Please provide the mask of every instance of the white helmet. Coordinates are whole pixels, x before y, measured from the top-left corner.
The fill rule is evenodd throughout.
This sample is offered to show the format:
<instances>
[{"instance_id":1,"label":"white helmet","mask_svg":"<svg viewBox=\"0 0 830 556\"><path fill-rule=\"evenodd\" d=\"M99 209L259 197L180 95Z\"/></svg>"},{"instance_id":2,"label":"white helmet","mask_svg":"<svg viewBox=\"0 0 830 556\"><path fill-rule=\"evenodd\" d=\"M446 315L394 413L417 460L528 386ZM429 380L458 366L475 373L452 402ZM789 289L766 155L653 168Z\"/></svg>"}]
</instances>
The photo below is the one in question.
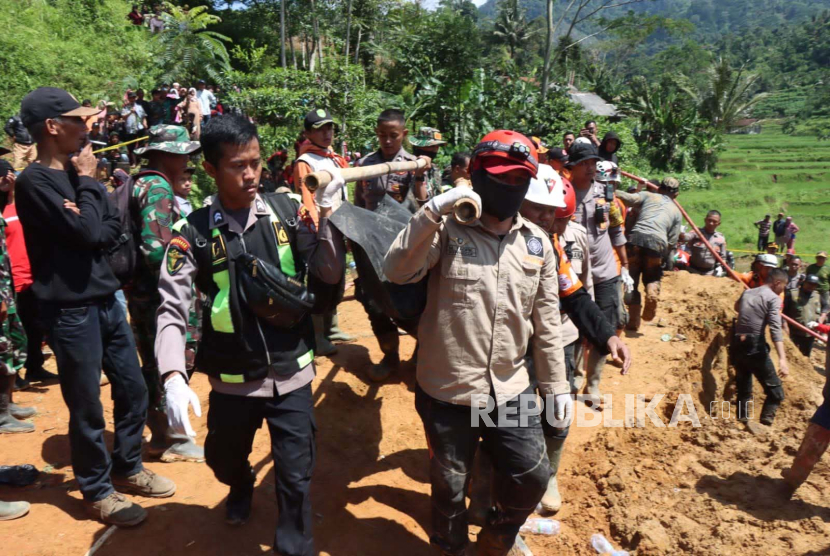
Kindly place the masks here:
<instances>
[{"instance_id":1,"label":"white helmet","mask_svg":"<svg viewBox=\"0 0 830 556\"><path fill-rule=\"evenodd\" d=\"M775 268L778 267L778 259L775 255L771 254L760 254L756 256L755 261L764 266Z\"/></svg>"},{"instance_id":2,"label":"white helmet","mask_svg":"<svg viewBox=\"0 0 830 556\"><path fill-rule=\"evenodd\" d=\"M561 180L557 181L553 188L549 190L547 183L543 180L536 178L532 178L526 195L525 200L542 205L557 208L565 208L566 204L564 198L564 189Z\"/></svg>"},{"instance_id":3,"label":"white helmet","mask_svg":"<svg viewBox=\"0 0 830 556\"><path fill-rule=\"evenodd\" d=\"M606 183L609 182L620 184L621 180L617 164L610 161L600 160L602 161L597 162L597 169L595 177L595 181Z\"/></svg>"}]
</instances>

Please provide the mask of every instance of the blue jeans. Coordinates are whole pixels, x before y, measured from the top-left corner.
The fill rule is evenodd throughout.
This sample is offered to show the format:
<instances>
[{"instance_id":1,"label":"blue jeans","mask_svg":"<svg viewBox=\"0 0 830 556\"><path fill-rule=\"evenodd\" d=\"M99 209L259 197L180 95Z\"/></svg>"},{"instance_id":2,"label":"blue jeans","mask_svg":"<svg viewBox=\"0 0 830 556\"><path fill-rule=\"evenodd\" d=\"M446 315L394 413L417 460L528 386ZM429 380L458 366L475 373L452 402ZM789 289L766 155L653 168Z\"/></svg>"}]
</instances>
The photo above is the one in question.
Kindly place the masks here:
<instances>
[{"instance_id":1,"label":"blue jeans","mask_svg":"<svg viewBox=\"0 0 830 556\"><path fill-rule=\"evenodd\" d=\"M72 466L85 501L101 500L113 492L111 473L127 477L142 471L141 446L148 405L147 391L139 363L132 331L126 319L126 313L114 296L87 306L61 307L46 303L40 306L40 316L49 338L56 359L62 394L70 413L69 434ZM114 405L115 437L113 453L110 457L104 438L106 423L100 398L100 374L102 369L110 380Z\"/></svg>"}]
</instances>

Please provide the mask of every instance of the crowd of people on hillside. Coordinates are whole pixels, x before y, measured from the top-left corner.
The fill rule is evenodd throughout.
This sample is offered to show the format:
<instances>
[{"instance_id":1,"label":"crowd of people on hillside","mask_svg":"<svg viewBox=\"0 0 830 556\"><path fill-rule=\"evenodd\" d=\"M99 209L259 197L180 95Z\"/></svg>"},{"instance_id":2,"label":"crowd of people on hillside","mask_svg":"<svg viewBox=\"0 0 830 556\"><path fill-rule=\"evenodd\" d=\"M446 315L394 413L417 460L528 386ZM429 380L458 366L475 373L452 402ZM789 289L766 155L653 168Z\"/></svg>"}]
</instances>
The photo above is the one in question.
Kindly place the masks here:
<instances>
[{"instance_id":1,"label":"crowd of people on hillside","mask_svg":"<svg viewBox=\"0 0 830 556\"><path fill-rule=\"evenodd\" d=\"M192 94L176 83L153 90L149 101L138 91L127 91L121 109L78 101L61 89L42 87L29 93L7 128L14 141L14 165L0 160L0 199L9 228L0 232L0 294L3 304L0 346L0 430L31 433L33 409L13 404L14 388L27 380L58 381L69 411L72 464L88 513L106 523L133 527L148 514L123 493L152 497L173 497L177 485L143 466L143 458L206 463L230 491L224 508L226 523L239 527L251 517L255 476L248 460L255 433L266 421L271 438L279 515L273 548L285 556L314 555L310 491L315 450L314 397L315 358L336 353L338 344L354 338L339 328L338 310L346 285L346 251L351 251L356 266L355 297L364 307L383 357L367 371L367 379L379 383L402 371L399 349L401 329L417 337L415 403L429 443L433 518L430 542L441 555L461 556L469 551L468 523L480 523L476 554L507 556L526 518L537 507L556 513L564 503L556 480L577 396L589 407L602 407L601 379L609 357L626 375L633 357L621 336L658 317L663 273L681 262L693 273L718 276L727 260L719 210L710 210L700 234L684 231L678 179L644 180L624 190L618 157L623 141L591 120L577 133L563 133L561 148L507 129L486 134L472 151L455 153L445 172L435 162L447 142L437 128L421 127L411 137L404 112L391 107L376 120L377 150L366 155L334 152L336 123L324 106L307 112L291 164L285 149L263 157L256 124L242 115L224 113L214 91L200 81ZM802 280L793 254L785 270L764 253L742 279L749 288L740 298L729 351L737 372L738 419L749 422L754 375L766 394L759 421L771 426L785 393L780 379L788 375L779 297L794 283L799 293L785 296L784 309L811 328L826 332L826 254L821 252ZM825 399L791 468L783 471L789 495L803 482L830 439L830 381ZM189 384L194 370L208 375L211 389L205 446L198 445L188 413L201 414L200 400ZM116 442L111 453L104 440L105 417L99 400L101 369L112 386ZM411 169L361 178L350 194L342 171L352 166L367 169L390 162L407 163ZM189 200L195 160L216 183L217 195ZM124 152L93 154L93 145L113 144L113 132L121 142L147 137ZM58 376L42 370L44 337L57 361ZM0 517L24 516L28 504L0 502ZM524 400L538 392L553 411L537 414ZM455 210L472 203L479 218L466 223ZM307 176L327 172L329 184L309 189ZM113 181L101 183L99 168L114 161ZM768 327L779 359L776 371L764 336ZM471 422L471 411L490 423L480 428ZM145 424L152 435L142 455Z\"/></svg>"}]
</instances>

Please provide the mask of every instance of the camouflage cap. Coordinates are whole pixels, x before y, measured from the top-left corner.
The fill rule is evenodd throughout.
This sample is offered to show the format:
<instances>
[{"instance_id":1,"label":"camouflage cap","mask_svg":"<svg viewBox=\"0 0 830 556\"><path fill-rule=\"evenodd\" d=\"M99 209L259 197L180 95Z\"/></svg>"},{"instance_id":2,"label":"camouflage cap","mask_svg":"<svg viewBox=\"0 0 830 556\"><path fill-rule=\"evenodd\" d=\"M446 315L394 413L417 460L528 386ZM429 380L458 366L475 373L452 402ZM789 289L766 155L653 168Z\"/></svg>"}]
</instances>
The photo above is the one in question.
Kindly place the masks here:
<instances>
[{"instance_id":1,"label":"camouflage cap","mask_svg":"<svg viewBox=\"0 0 830 556\"><path fill-rule=\"evenodd\" d=\"M425 147L446 145L448 143L443 140L441 132L435 128L427 127L421 127L415 137L410 139L410 143L414 146L419 147Z\"/></svg>"},{"instance_id":2,"label":"camouflage cap","mask_svg":"<svg viewBox=\"0 0 830 556\"><path fill-rule=\"evenodd\" d=\"M188 131L183 126L169 125L155 125L149 131L149 142L147 146L136 149L135 154L142 156L146 155L149 151L158 151L186 155L195 153L201 149L200 143L195 141L191 141Z\"/></svg>"}]
</instances>

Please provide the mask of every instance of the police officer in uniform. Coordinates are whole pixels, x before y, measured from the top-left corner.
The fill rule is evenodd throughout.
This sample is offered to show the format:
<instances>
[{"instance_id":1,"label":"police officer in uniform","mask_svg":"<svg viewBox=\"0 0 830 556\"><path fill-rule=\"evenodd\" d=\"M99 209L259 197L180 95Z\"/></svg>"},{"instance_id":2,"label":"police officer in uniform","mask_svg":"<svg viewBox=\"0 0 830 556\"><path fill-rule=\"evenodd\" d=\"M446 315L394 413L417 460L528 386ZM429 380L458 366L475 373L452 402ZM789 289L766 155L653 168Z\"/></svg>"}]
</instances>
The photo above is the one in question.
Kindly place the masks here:
<instances>
[{"instance_id":1,"label":"police officer in uniform","mask_svg":"<svg viewBox=\"0 0 830 556\"><path fill-rule=\"evenodd\" d=\"M425 173L429 167L418 171L384 175L373 179L360 181L356 184L354 205L374 212L383 198L387 195L399 203L403 204L414 212L429 199ZM397 369L400 363L399 350L399 335L398 328L382 309L363 289L361 277L359 275L355 285L355 296L364 306L383 355L381 362L371 367L368 374L370 379L376 382L381 382ZM377 151L359 160L357 166L362 167L390 162L413 161L418 158L404 150L402 144L408 133L403 112L395 109L387 109L378 116L376 131L380 146Z\"/></svg>"},{"instance_id":2,"label":"police officer in uniform","mask_svg":"<svg viewBox=\"0 0 830 556\"><path fill-rule=\"evenodd\" d=\"M226 506L226 521L234 526L246 522L250 514L255 476L248 459L256 432L266 420L271 437L279 515L274 550L284 556L312 556L313 548L310 494L311 472L315 457L315 428L311 383L314 376L314 335L308 300L302 283L307 270L325 283L336 284L343 274L344 256L328 220L333 200L345 185L337 170L333 183L315 193L320 217L317 231L311 218L298 219L299 204L284 194L262 195L257 194L262 164L256 126L241 116L228 115L212 120L201 132L205 171L216 180L219 195L211 206L199 209L177 224L174 236L167 248L159 284L162 301L158 312L156 354L165 387L169 419L174 430L195 436L188 417L188 405L200 416L199 399L188 385L183 348L193 283L207 298L196 366L210 377L211 388L205 456L217 479L231 487ZM287 295L285 299L264 298L258 284L267 279Z\"/></svg>"}]
</instances>

